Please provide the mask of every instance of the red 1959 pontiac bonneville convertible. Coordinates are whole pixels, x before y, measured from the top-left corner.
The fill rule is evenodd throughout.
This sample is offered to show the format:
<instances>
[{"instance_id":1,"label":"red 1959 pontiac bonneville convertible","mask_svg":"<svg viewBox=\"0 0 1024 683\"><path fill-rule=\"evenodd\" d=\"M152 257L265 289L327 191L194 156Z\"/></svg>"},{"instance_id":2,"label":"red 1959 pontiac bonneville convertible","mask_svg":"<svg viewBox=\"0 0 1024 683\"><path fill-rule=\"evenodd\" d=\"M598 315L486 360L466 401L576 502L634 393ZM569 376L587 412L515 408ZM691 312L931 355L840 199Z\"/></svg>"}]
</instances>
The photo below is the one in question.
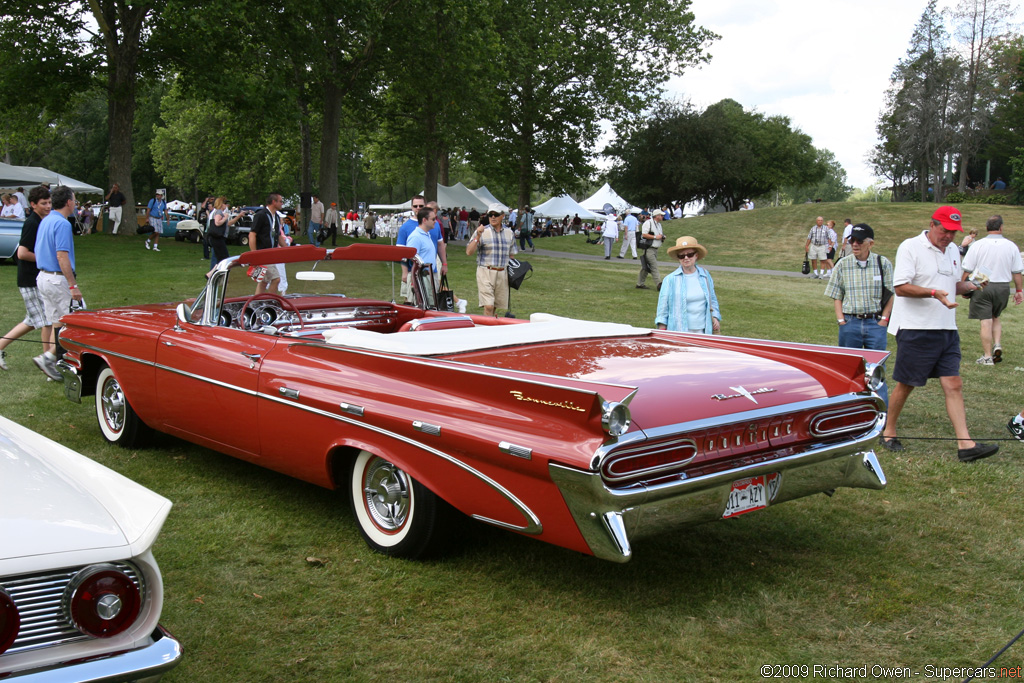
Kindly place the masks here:
<instances>
[{"instance_id":1,"label":"red 1959 pontiac bonneville convertible","mask_svg":"<svg viewBox=\"0 0 1024 683\"><path fill-rule=\"evenodd\" d=\"M840 487L883 488L886 480L873 451L884 422L882 352L677 333L535 314L529 322L429 310L429 304L394 304L396 263L415 255L408 247L359 244L330 250L306 245L247 253L221 263L196 298L185 302L76 312L65 316L60 342L68 351L60 364L69 400L93 394L100 431L108 441L133 447L156 430L349 495L360 532L373 550L413 558L435 549L448 534L451 507L483 522L618 563L631 559L634 540L692 523L735 516ZM285 291L264 292L267 266L278 263L288 283ZM431 291L428 274L419 291Z\"/></svg>"}]
</instances>

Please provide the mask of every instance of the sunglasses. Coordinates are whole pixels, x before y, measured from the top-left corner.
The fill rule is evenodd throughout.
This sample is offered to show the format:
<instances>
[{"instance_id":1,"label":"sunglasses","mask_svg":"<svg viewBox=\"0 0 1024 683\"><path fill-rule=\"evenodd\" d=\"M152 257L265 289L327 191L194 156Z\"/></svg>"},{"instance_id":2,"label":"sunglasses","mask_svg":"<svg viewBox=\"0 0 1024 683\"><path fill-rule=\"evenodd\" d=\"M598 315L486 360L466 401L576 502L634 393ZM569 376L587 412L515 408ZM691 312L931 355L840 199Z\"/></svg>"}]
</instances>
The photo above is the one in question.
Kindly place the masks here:
<instances>
[{"instance_id":1,"label":"sunglasses","mask_svg":"<svg viewBox=\"0 0 1024 683\"><path fill-rule=\"evenodd\" d=\"M487 214L488 218L498 217L504 215L500 213L490 212Z\"/></svg>"},{"instance_id":2,"label":"sunglasses","mask_svg":"<svg viewBox=\"0 0 1024 683\"><path fill-rule=\"evenodd\" d=\"M678 258L681 259L688 258L692 258L697 256L697 252L688 252L686 253L682 253L678 254Z\"/></svg>"},{"instance_id":3,"label":"sunglasses","mask_svg":"<svg viewBox=\"0 0 1024 683\"><path fill-rule=\"evenodd\" d=\"M852 239L851 237L850 242L852 244L862 244L866 241L862 239Z\"/></svg>"}]
</instances>

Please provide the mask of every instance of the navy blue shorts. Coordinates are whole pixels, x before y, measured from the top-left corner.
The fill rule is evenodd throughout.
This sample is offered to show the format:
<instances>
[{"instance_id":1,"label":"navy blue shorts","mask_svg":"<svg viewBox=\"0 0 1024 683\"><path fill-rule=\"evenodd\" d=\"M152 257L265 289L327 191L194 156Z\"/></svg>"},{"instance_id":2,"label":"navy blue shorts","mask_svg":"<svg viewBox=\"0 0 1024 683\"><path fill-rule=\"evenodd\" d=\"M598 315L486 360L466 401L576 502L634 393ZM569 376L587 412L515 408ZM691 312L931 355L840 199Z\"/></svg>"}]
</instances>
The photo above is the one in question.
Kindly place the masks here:
<instances>
[{"instance_id":1,"label":"navy blue shorts","mask_svg":"<svg viewBox=\"0 0 1024 683\"><path fill-rule=\"evenodd\" d=\"M933 330L901 329L896 333L897 349L892 378L897 382L916 387L924 386L928 378L936 378L959 375L961 357L958 330Z\"/></svg>"}]
</instances>

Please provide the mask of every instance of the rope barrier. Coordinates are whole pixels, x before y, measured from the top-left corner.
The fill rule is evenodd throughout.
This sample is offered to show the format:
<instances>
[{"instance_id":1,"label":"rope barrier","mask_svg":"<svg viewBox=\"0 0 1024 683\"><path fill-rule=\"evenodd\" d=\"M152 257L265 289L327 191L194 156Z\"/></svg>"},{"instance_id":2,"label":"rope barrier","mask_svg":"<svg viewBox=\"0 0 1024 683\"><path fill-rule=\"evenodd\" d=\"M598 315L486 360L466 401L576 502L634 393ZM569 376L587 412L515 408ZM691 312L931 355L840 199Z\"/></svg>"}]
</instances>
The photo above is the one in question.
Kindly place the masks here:
<instances>
[{"instance_id":1,"label":"rope barrier","mask_svg":"<svg viewBox=\"0 0 1024 683\"><path fill-rule=\"evenodd\" d=\"M1019 639L1024 635L1024 629L1015 636L1002 648L968 678L964 680L964 683L969 683L975 679L979 672L987 668L1000 656Z\"/></svg>"}]
</instances>

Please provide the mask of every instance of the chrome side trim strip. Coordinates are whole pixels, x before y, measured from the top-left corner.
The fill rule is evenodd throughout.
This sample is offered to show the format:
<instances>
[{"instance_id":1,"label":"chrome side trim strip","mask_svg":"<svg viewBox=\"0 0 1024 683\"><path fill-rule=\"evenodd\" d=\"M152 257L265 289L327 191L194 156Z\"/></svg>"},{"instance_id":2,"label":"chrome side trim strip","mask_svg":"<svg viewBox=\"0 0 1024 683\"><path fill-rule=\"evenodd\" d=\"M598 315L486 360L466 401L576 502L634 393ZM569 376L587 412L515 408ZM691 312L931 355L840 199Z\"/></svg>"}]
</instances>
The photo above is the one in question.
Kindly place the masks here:
<instances>
[{"instance_id":1,"label":"chrome side trim strip","mask_svg":"<svg viewBox=\"0 0 1024 683\"><path fill-rule=\"evenodd\" d=\"M339 404L339 408L344 412L361 418L364 414L364 408L360 406L343 402Z\"/></svg>"},{"instance_id":2,"label":"chrome side trim strip","mask_svg":"<svg viewBox=\"0 0 1024 683\"><path fill-rule=\"evenodd\" d=\"M503 441L498 444L499 451L521 458L528 460L532 459L532 449L528 447L512 444L506 441Z\"/></svg>"},{"instance_id":3,"label":"chrome side trim strip","mask_svg":"<svg viewBox=\"0 0 1024 683\"><path fill-rule=\"evenodd\" d=\"M470 515L475 519L497 526L527 534L536 535L542 533L543 527L537 515L510 491L491 478L471 466L444 452L385 429L323 410L285 400L278 397L206 377L149 361L139 359L78 342L73 342L78 346L177 374L247 395L265 399L324 416L378 433L385 436L401 441L442 458L476 477L492 488L513 505L523 516L526 521L525 526L516 526L478 515ZM325 346L322 344L307 344L311 346ZM583 393L589 392L571 389Z\"/></svg>"},{"instance_id":4,"label":"chrome side trim strip","mask_svg":"<svg viewBox=\"0 0 1024 683\"><path fill-rule=\"evenodd\" d=\"M441 426L423 422L419 420L415 420L411 423L414 430L434 436L441 436Z\"/></svg>"},{"instance_id":5,"label":"chrome side trim strip","mask_svg":"<svg viewBox=\"0 0 1024 683\"><path fill-rule=\"evenodd\" d=\"M497 526L522 533L534 535L542 533L543 527L537 515L510 491L487 475L455 457L438 449L383 428L320 409L288 401L272 395L257 393L258 397L333 419L354 426L369 430L423 450L447 461L479 479L492 488L517 509L527 522L524 526L517 526L478 515L469 515L473 518Z\"/></svg>"}]
</instances>

